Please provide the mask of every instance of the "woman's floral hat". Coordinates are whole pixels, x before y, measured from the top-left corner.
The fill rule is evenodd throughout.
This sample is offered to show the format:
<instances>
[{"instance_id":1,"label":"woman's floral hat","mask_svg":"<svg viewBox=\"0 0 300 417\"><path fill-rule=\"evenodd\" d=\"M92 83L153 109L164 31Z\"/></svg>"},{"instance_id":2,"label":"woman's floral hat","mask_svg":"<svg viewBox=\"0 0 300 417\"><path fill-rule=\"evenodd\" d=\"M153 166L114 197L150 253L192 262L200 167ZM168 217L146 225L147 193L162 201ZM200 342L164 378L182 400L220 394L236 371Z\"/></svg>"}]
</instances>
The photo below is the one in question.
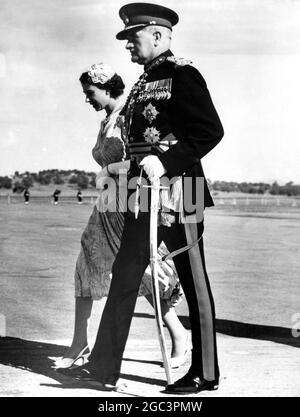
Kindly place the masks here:
<instances>
[{"instance_id":1,"label":"woman's floral hat","mask_svg":"<svg viewBox=\"0 0 300 417\"><path fill-rule=\"evenodd\" d=\"M115 74L115 71L109 66L103 63L98 63L100 64L94 64L89 67L87 71L89 76L91 79L93 83L99 83L104 84L110 80Z\"/></svg>"}]
</instances>

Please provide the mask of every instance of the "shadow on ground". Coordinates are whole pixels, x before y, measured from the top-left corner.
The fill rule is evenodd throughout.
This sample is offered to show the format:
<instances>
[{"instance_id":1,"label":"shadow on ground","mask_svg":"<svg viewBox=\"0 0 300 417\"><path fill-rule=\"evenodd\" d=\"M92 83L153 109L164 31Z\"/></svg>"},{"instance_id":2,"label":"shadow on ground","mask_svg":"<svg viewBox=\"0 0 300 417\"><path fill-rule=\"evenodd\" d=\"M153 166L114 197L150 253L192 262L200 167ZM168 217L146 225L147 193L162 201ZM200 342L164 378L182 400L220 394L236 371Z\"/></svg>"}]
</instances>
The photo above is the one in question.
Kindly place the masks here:
<instances>
[{"instance_id":1,"label":"shadow on ground","mask_svg":"<svg viewBox=\"0 0 300 417\"><path fill-rule=\"evenodd\" d=\"M270 326L244 323L228 320L216 319L216 328L217 332L236 337L250 338L253 339L271 341L277 343L288 345L294 347L300 348L300 338L293 337L291 329L277 326Z\"/></svg>"},{"instance_id":2,"label":"shadow on ground","mask_svg":"<svg viewBox=\"0 0 300 417\"><path fill-rule=\"evenodd\" d=\"M92 386L90 383L76 380L65 376L52 369L53 363L52 357L62 356L66 350L66 346L25 340L12 337L0 337L0 364L26 370L32 372L43 375L52 379L56 380L59 384L40 384L44 386L50 386L58 388L92 389L100 391L106 391L99 387ZM270 341L295 347L300 347L300 338L296 338L292 336L291 329L281 327L252 324L220 319L216 319L216 324L217 332L235 337L239 337ZM136 375L121 374L122 379L155 385L164 386L165 381ZM158 364L154 361L147 361L138 359L124 358L124 361ZM185 316L180 316L180 320L188 330L190 327L189 318ZM135 313L135 317L149 318L153 319L154 315L139 313Z\"/></svg>"},{"instance_id":3,"label":"shadow on ground","mask_svg":"<svg viewBox=\"0 0 300 417\"><path fill-rule=\"evenodd\" d=\"M107 391L97 386L92 386L91 383L86 382L67 377L57 372L52 368L54 361L49 358L62 356L66 350L66 346L26 340L13 337L0 337L0 364L25 370L42 375L55 380L60 384L41 384L41 386L46 386L58 388L94 389L100 391ZM165 381L151 378L133 375L122 374L120 378L138 382L163 386L165 385ZM144 361L124 358L125 361L129 361L156 364L156 361Z\"/></svg>"},{"instance_id":4,"label":"shadow on ground","mask_svg":"<svg viewBox=\"0 0 300 417\"><path fill-rule=\"evenodd\" d=\"M277 326L270 326L255 324L245 323L222 319L216 319L216 328L217 332L231 336L236 337L248 338L260 340L265 340L300 348L300 338L293 337L291 329ZM190 329L190 322L188 316L179 316L180 320L186 329ZM135 317L151 318L155 319L153 315L140 313L135 313Z\"/></svg>"}]
</instances>

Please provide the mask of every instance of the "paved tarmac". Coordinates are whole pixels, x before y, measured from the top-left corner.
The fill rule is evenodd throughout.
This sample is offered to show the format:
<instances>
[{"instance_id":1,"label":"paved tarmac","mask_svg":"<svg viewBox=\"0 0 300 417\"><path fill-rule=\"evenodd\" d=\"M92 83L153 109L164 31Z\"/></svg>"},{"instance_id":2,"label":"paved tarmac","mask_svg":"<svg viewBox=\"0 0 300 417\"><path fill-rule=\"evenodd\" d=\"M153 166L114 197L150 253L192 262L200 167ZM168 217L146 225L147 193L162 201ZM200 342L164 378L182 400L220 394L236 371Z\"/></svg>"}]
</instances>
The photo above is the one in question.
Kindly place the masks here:
<instances>
[{"instance_id":1,"label":"paved tarmac","mask_svg":"<svg viewBox=\"0 0 300 417\"><path fill-rule=\"evenodd\" d=\"M123 362L121 380L128 385L123 392L105 392L90 383L83 383L59 374L52 369L53 362L50 358L62 356L71 342L74 316L73 277L75 263L79 248L80 237L91 211L91 205L76 206L68 204L55 207L39 203L27 208L20 204L2 205L0 212L1 233L0 246L0 337L0 376L0 396L15 397L29 396L34 397L156 397L171 398L163 392L166 382L164 370L161 366L161 357L152 307L142 297L138 299ZM217 318L217 337L221 378L219 391L202 393L196 397L271 396L300 396L300 355L299 270L300 266L299 247L299 211L280 212L272 207L268 212L249 213L244 210L234 208L225 210L215 209L207 212L205 237L206 257L210 279L215 299ZM89 340L92 347L105 299L94 305L89 330ZM176 309L185 327L189 329L187 305L184 300ZM186 364L173 372L174 380L182 376L189 367L189 359ZM170 341L167 335L169 351Z\"/></svg>"},{"instance_id":2,"label":"paved tarmac","mask_svg":"<svg viewBox=\"0 0 300 417\"><path fill-rule=\"evenodd\" d=\"M81 382L62 375L51 369L53 362L50 358L62 355L70 340L33 341L10 337L0 338L0 396L61 397L159 397L170 398L170 395L163 392L166 381L164 370L161 366L161 356L155 330L155 320L145 300L139 298L122 365L122 374L119 382L126 384L122 391L115 392L105 391L91 383ZM217 327L221 330L217 335L221 376L219 391L198 393L197 397L251 397L260 396L277 397L300 396L299 350L300 338L295 338L281 328L274 328L272 333L269 328L264 331L252 330L253 338L232 336L223 333L243 333L242 324L236 330L231 322L217 320ZM172 372L174 380L182 376L189 367L190 359L186 364ZM170 341L167 334L168 344L170 348ZM102 304L97 313L101 312ZM188 321L183 316L183 321ZM247 328L245 324L244 334Z\"/></svg>"}]
</instances>

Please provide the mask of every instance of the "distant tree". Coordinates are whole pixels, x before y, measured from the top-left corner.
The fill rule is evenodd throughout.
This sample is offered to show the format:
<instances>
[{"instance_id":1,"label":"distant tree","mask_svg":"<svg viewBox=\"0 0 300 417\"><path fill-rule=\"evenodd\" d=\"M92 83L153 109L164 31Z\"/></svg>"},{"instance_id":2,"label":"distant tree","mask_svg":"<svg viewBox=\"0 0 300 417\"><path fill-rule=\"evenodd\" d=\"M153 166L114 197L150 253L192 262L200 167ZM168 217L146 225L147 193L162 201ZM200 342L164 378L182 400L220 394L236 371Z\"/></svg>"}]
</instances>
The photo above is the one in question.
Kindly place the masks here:
<instances>
[{"instance_id":1,"label":"distant tree","mask_svg":"<svg viewBox=\"0 0 300 417\"><path fill-rule=\"evenodd\" d=\"M71 178L70 176L68 183L69 181L69 184L77 184L78 178L78 176L74 174L72 176L71 174Z\"/></svg>"},{"instance_id":2,"label":"distant tree","mask_svg":"<svg viewBox=\"0 0 300 417\"><path fill-rule=\"evenodd\" d=\"M238 184L235 182L217 181L216 181L212 183L212 189L218 191L230 192L235 191L239 191Z\"/></svg>"},{"instance_id":3,"label":"distant tree","mask_svg":"<svg viewBox=\"0 0 300 417\"><path fill-rule=\"evenodd\" d=\"M293 194L291 195L298 196L300 195L300 185L293 185Z\"/></svg>"},{"instance_id":4,"label":"distant tree","mask_svg":"<svg viewBox=\"0 0 300 417\"><path fill-rule=\"evenodd\" d=\"M20 181L16 181L13 185L13 193L20 193L24 191L26 187L24 187L24 186Z\"/></svg>"},{"instance_id":5,"label":"distant tree","mask_svg":"<svg viewBox=\"0 0 300 417\"><path fill-rule=\"evenodd\" d=\"M245 182L243 182L239 184L239 190L244 193L249 193L250 187L249 183Z\"/></svg>"},{"instance_id":6,"label":"distant tree","mask_svg":"<svg viewBox=\"0 0 300 417\"><path fill-rule=\"evenodd\" d=\"M275 181L271 186L270 190L270 194L273 195L278 195L280 190L279 184Z\"/></svg>"},{"instance_id":7,"label":"distant tree","mask_svg":"<svg viewBox=\"0 0 300 417\"><path fill-rule=\"evenodd\" d=\"M96 174L92 173L91 174L90 184L92 187L96 187Z\"/></svg>"},{"instance_id":8,"label":"distant tree","mask_svg":"<svg viewBox=\"0 0 300 417\"><path fill-rule=\"evenodd\" d=\"M282 186L280 186L279 189L279 194L284 195L291 196L295 196L300 195L300 185L294 185L292 181L291 181Z\"/></svg>"},{"instance_id":9,"label":"distant tree","mask_svg":"<svg viewBox=\"0 0 300 417\"><path fill-rule=\"evenodd\" d=\"M230 192L235 191L244 193L259 194L263 194L268 190L270 189L270 185L265 183L260 182L260 183L243 182L239 183L235 182L217 181L216 181L212 183L212 187L211 188L216 191L221 191Z\"/></svg>"},{"instance_id":10,"label":"distant tree","mask_svg":"<svg viewBox=\"0 0 300 417\"><path fill-rule=\"evenodd\" d=\"M40 171L37 176L37 177L36 181L42 185L49 185L51 182L51 176L48 172L44 171Z\"/></svg>"},{"instance_id":11,"label":"distant tree","mask_svg":"<svg viewBox=\"0 0 300 417\"><path fill-rule=\"evenodd\" d=\"M7 176L3 176L5 177L0 177L0 188L2 188L11 189L12 187L12 180Z\"/></svg>"},{"instance_id":12,"label":"distant tree","mask_svg":"<svg viewBox=\"0 0 300 417\"><path fill-rule=\"evenodd\" d=\"M69 184L77 184L77 185L80 189L84 189L88 188L89 182L89 177L82 171L75 170L73 171L78 173L77 174L73 174L69 179Z\"/></svg>"},{"instance_id":13,"label":"distant tree","mask_svg":"<svg viewBox=\"0 0 300 417\"><path fill-rule=\"evenodd\" d=\"M58 185L62 184L66 183L65 182L59 173L55 173L57 174L53 177L53 180L54 184Z\"/></svg>"},{"instance_id":14,"label":"distant tree","mask_svg":"<svg viewBox=\"0 0 300 417\"><path fill-rule=\"evenodd\" d=\"M22 178L21 183L24 188L24 189L29 188L33 186L33 177L32 179L31 175L27 175Z\"/></svg>"},{"instance_id":15,"label":"distant tree","mask_svg":"<svg viewBox=\"0 0 300 417\"><path fill-rule=\"evenodd\" d=\"M258 183L259 191L259 193L264 193L270 190L271 187L270 184L264 183Z\"/></svg>"},{"instance_id":16,"label":"distant tree","mask_svg":"<svg viewBox=\"0 0 300 417\"><path fill-rule=\"evenodd\" d=\"M77 184L79 188L84 189L88 188L89 183L89 179L88 176L87 176L83 174L79 174L77 178Z\"/></svg>"}]
</instances>

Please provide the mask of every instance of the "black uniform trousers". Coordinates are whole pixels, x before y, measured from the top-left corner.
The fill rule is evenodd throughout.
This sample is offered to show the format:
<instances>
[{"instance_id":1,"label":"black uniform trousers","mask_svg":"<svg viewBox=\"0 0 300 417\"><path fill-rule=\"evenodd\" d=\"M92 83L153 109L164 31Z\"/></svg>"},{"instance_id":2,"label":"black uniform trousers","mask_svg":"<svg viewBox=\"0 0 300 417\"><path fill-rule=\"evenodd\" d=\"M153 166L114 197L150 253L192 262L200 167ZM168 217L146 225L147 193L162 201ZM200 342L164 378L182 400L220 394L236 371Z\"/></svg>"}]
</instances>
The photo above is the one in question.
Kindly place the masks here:
<instances>
[{"instance_id":1,"label":"black uniform trousers","mask_svg":"<svg viewBox=\"0 0 300 417\"><path fill-rule=\"evenodd\" d=\"M95 344L90 356L89 363L90 368L97 379L103 383L115 384L119 377L122 359L136 302L139 286L145 270L149 263L149 235L150 213L140 213L138 219L134 219L133 213L126 213L125 222L120 249L112 268L112 281L106 304L103 313ZM203 248L203 238L195 246L173 258L181 284L184 290L189 309L193 345L191 369L199 376L207 380L214 380L219 378L219 373L217 356L214 303L206 270ZM163 240L170 252L193 242L203 234L203 223L195 224L177 224L170 227L158 226L158 245Z\"/></svg>"}]
</instances>

